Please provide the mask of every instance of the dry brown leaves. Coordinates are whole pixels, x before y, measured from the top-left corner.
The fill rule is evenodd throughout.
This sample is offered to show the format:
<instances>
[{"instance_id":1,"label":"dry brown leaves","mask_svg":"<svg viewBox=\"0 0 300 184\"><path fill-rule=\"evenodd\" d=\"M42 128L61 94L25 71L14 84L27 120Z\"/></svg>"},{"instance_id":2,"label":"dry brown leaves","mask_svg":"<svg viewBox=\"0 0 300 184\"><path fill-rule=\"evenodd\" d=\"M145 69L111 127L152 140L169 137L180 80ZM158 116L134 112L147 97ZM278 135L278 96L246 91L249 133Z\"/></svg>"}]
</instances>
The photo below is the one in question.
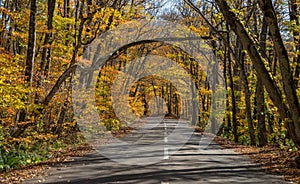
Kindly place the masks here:
<instances>
[{"instance_id":1,"label":"dry brown leaves","mask_svg":"<svg viewBox=\"0 0 300 184\"><path fill-rule=\"evenodd\" d=\"M292 181L300 184L300 169L297 169L294 159L297 155L300 155L300 151L282 150L279 146L271 145L267 145L263 147L248 146L238 145L225 139L220 137L215 137L215 141L222 145L223 147L233 149L238 152L244 155L248 156L268 172L275 174L283 175L286 181Z\"/></svg>"},{"instance_id":2,"label":"dry brown leaves","mask_svg":"<svg viewBox=\"0 0 300 184\"><path fill-rule=\"evenodd\" d=\"M52 158L44 162L41 162L37 164L27 166L7 172L3 173L0 173L0 184L18 184L30 178L34 178L41 175L45 175L46 171L53 165L74 160L74 157L81 157L90 153L93 151L93 147L88 144L83 144L79 146L67 148L53 153L55 156ZM120 130L111 132L114 137L123 137L127 135L132 132L135 128L126 127L122 127ZM105 136L100 140L98 140L97 145L101 144L101 145L105 144L110 141L111 137L109 136Z\"/></svg>"},{"instance_id":3,"label":"dry brown leaves","mask_svg":"<svg viewBox=\"0 0 300 184\"><path fill-rule=\"evenodd\" d=\"M92 147L87 144L84 144L77 147L68 148L63 150L58 151L52 154L55 154L54 158L52 158L44 162L39 163L34 165L27 166L7 172L3 173L0 173L0 183L7 184L17 184L22 182L26 180L27 179L36 177L40 175L44 175L47 170L52 166L56 164L71 161L75 158L73 157L79 157L87 154L91 152L92 151Z\"/></svg>"},{"instance_id":4,"label":"dry brown leaves","mask_svg":"<svg viewBox=\"0 0 300 184\"><path fill-rule=\"evenodd\" d=\"M115 130L111 131L112 135L115 137L123 137L129 134L134 130L135 130L135 128L129 127L122 127L118 130Z\"/></svg>"},{"instance_id":5,"label":"dry brown leaves","mask_svg":"<svg viewBox=\"0 0 300 184\"><path fill-rule=\"evenodd\" d=\"M240 153L248 156L257 163L263 168L272 173L282 175L284 176L285 180L300 183L300 169L297 169L294 160L295 156L300 155L300 151L281 150L280 148L273 145L268 145L263 147L259 147L238 145L226 139L219 137L215 137L215 141L224 147L232 149ZM76 147L66 149L55 153L56 155L55 157L48 160L35 165L28 166L5 173L0 173L0 183L7 184L16 184L20 183L26 179L36 177L40 175L44 175L47 170L52 166L56 164L70 161L77 157L83 156L93 151L92 147L87 144L83 144L83 145ZM118 137L123 137L135 129L129 128L123 128L118 131L112 132L113 136ZM110 139L104 139L100 143L104 144Z\"/></svg>"}]
</instances>

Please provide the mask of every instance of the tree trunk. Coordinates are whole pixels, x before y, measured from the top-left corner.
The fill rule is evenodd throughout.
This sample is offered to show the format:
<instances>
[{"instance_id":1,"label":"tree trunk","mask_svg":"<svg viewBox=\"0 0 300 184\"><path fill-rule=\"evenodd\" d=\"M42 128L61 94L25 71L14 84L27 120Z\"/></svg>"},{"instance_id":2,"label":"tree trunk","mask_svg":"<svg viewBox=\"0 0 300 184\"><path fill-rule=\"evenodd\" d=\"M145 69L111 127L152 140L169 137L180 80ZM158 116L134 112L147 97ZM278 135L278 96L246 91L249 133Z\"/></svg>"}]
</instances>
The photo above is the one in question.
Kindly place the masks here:
<instances>
[{"instance_id":1,"label":"tree trunk","mask_svg":"<svg viewBox=\"0 0 300 184\"><path fill-rule=\"evenodd\" d=\"M192 100L191 98L192 106L192 119L191 121L192 125L196 125L198 120L197 115L198 114L197 111L199 110L197 106L197 93L195 88L196 88L194 83L192 80L191 84ZM190 61L190 75L194 75L194 71L193 73L194 67L192 61Z\"/></svg>"},{"instance_id":2,"label":"tree trunk","mask_svg":"<svg viewBox=\"0 0 300 184\"><path fill-rule=\"evenodd\" d=\"M234 142L238 143L237 124L237 112L236 108L237 110L236 103L236 98L233 78L232 69L231 63L232 63L230 56L229 54L228 57L229 71L228 69L230 83L231 93L232 109L232 120L233 128Z\"/></svg>"},{"instance_id":3,"label":"tree trunk","mask_svg":"<svg viewBox=\"0 0 300 184\"><path fill-rule=\"evenodd\" d=\"M228 49L228 56L227 54L228 60L228 71L230 83L231 92L232 110L232 122L233 128L234 142L238 143L237 125L237 115L235 91L233 78L232 67L232 62L231 57L229 52L229 48L225 48ZM230 32L228 24L226 24L227 30L227 40L229 43L230 36Z\"/></svg>"},{"instance_id":4,"label":"tree trunk","mask_svg":"<svg viewBox=\"0 0 300 184\"><path fill-rule=\"evenodd\" d=\"M43 75L47 75L47 72L49 72L49 70L46 66L50 66L51 50L50 45L51 47L52 41L53 32L52 34L53 24L52 25L54 13L55 8L56 0L48 0L48 14L47 29L47 33L46 33L43 46L44 46L42 53L42 57L40 67L40 79L39 84L41 87L43 80Z\"/></svg>"},{"instance_id":5,"label":"tree trunk","mask_svg":"<svg viewBox=\"0 0 300 184\"><path fill-rule=\"evenodd\" d=\"M36 21L37 5L37 1L35 0L31 0L30 3L31 3L30 8L30 19L29 24L28 41L27 54L25 68L25 74L26 80L30 86L32 86L33 78L33 73L35 56L36 36ZM24 122L26 119L26 111L24 110L20 112L20 116L19 120L20 122ZM19 133L15 133L14 136L18 136L21 134ZM24 131L17 131L22 133ZM25 130L27 127L25 129L21 127L20 128Z\"/></svg>"},{"instance_id":6,"label":"tree trunk","mask_svg":"<svg viewBox=\"0 0 300 184\"><path fill-rule=\"evenodd\" d=\"M171 117L172 113L172 92L173 94L172 89L172 83L170 83L168 95L169 99L168 97L168 113Z\"/></svg>"},{"instance_id":7,"label":"tree trunk","mask_svg":"<svg viewBox=\"0 0 300 184\"><path fill-rule=\"evenodd\" d=\"M64 17L69 17L70 15L70 0L64 0Z\"/></svg>"},{"instance_id":8,"label":"tree trunk","mask_svg":"<svg viewBox=\"0 0 300 184\"><path fill-rule=\"evenodd\" d=\"M257 109L258 130L258 136L259 146L263 146L267 144L268 142L267 137L267 133L265 119L265 112L264 99L265 101L264 94L264 88L260 80L257 81L256 89L256 93Z\"/></svg>"},{"instance_id":9,"label":"tree trunk","mask_svg":"<svg viewBox=\"0 0 300 184\"><path fill-rule=\"evenodd\" d=\"M242 78L244 84L245 90L245 94L246 112L248 127L248 129L250 137L250 141L251 145L256 145L255 137L254 133L254 129L252 119L251 101L251 93L249 88L249 84L247 76L245 69L244 62L244 57L245 57L244 53L241 53L241 57L240 66Z\"/></svg>"},{"instance_id":10,"label":"tree trunk","mask_svg":"<svg viewBox=\"0 0 300 184\"><path fill-rule=\"evenodd\" d=\"M146 97L146 91L145 86L146 85L142 84L142 92L141 90L142 96L142 100L144 108L144 110L143 114L146 118L149 114L149 107Z\"/></svg>"},{"instance_id":11,"label":"tree trunk","mask_svg":"<svg viewBox=\"0 0 300 184\"><path fill-rule=\"evenodd\" d=\"M293 75L292 75L288 53L283 42L278 24L278 19L277 21L276 13L271 0L258 0L258 2L262 11L263 12L270 30L270 34L274 44L274 48L277 55L278 60L281 74L283 87L285 95L287 99L287 103L289 108L287 112L287 117L283 118L288 125L289 132L295 143L300 148L300 125L299 121L300 115L300 108L299 101L294 83Z\"/></svg>"},{"instance_id":12,"label":"tree trunk","mask_svg":"<svg viewBox=\"0 0 300 184\"><path fill-rule=\"evenodd\" d=\"M287 123L289 130L292 134L292 138L296 146L300 148L300 131L298 135L299 126L297 116L298 118L298 108L291 106L290 108L284 103L281 92L276 84L270 75L264 64L263 60L260 55L253 41L250 37L240 21L239 21L234 13L230 11L230 7L228 5L225 0L216 0L216 2L221 11L231 28L237 35L240 39L243 46L246 50L252 61L259 78L267 90L269 95L271 99L278 109L278 111L282 119L292 119L293 123L287 121ZM294 86L293 80L290 81L290 85L288 88L286 82L288 76L285 76L284 84L285 88L292 90L291 84ZM291 97L286 94L289 99L289 103L294 105L298 104L298 100L295 102L289 98L294 98L292 93ZM280 68L284 71L284 75L288 75L285 73L289 67L284 69ZM287 92L293 92L288 90L284 90ZM282 65L287 66L281 61ZM294 111L296 114L292 114ZM271 26L269 25L269 26L271 30ZM296 126L298 127L296 130Z\"/></svg>"},{"instance_id":13,"label":"tree trunk","mask_svg":"<svg viewBox=\"0 0 300 184\"><path fill-rule=\"evenodd\" d=\"M300 36L299 29L300 23L299 12L298 7L297 0L290 0L290 18L291 22L295 22L295 26L292 31L295 44L295 53L297 53L297 54L294 59L294 64L296 64L294 76L294 81L296 89L299 86L298 82L299 84L300 70L300 53L299 55L300 49L300 41L299 34Z\"/></svg>"},{"instance_id":14,"label":"tree trunk","mask_svg":"<svg viewBox=\"0 0 300 184\"><path fill-rule=\"evenodd\" d=\"M256 89L256 105L257 109L256 116L258 123L258 136L259 146L263 146L267 144L268 143L267 134L266 124L265 115L265 106L264 87L260 79L257 80ZM262 50L265 51L266 49L266 44L268 27L266 23L266 19L264 15L263 19L261 31L260 36L260 45Z\"/></svg>"},{"instance_id":15,"label":"tree trunk","mask_svg":"<svg viewBox=\"0 0 300 184\"><path fill-rule=\"evenodd\" d=\"M225 46L224 57L223 63L224 65L223 76L225 80L224 79L225 85L225 89L228 89L227 75L228 71L227 73L228 63L227 65L228 54L231 54L227 52L228 50ZM226 120L227 122L227 128L226 126L225 131L227 131L231 130L232 127L231 118L229 114L230 113L226 113L226 116L224 120L226 124ZM230 110L229 107L229 95L230 94L226 93L226 111L230 112L228 111Z\"/></svg>"},{"instance_id":16,"label":"tree trunk","mask_svg":"<svg viewBox=\"0 0 300 184\"><path fill-rule=\"evenodd\" d=\"M57 126L54 132L54 134L57 134L60 139L61 135L61 134L63 130L63 124L65 119L66 113L68 109L68 104L67 100L66 100L63 105L59 114L59 117L57 122Z\"/></svg>"},{"instance_id":17,"label":"tree trunk","mask_svg":"<svg viewBox=\"0 0 300 184\"><path fill-rule=\"evenodd\" d=\"M35 60L34 55L35 57L36 36L36 22L37 4L37 0L31 0L30 3L31 3L30 12L29 32L28 39L28 44L26 61L25 74L26 80L31 84L32 84L33 78L34 60Z\"/></svg>"}]
</instances>

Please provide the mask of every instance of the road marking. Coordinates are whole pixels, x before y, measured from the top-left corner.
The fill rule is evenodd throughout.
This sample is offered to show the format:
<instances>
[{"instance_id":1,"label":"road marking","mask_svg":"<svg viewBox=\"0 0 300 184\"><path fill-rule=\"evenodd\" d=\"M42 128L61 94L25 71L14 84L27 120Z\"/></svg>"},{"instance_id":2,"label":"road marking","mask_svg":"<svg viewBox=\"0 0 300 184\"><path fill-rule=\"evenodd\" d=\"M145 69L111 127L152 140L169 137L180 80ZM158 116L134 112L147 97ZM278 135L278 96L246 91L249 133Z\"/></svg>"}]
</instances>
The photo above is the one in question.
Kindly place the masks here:
<instances>
[{"instance_id":1,"label":"road marking","mask_svg":"<svg viewBox=\"0 0 300 184\"><path fill-rule=\"evenodd\" d=\"M165 137L164 138L164 142L167 143L168 142L167 135L167 127L165 121L164 123L164 133ZM164 159L169 159L169 153L168 148L164 148Z\"/></svg>"},{"instance_id":2,"label":"road marking","mask_svg":"<svg viewBox=\"0 0 300 184\"><path fill-rule=\"evenodd\" d=\"M164 148L164 159L169 159L169 153L168 148Z\"/></svg>"},{"instance_id":3,"label":"road marking","mask_svg":"<svg viewBox=\"0 0 300 184\"><path fill-rule=\"evenodd\" d=\"M161 184L169 184L169 182L165 182L161 181Z\"/></svg>"}]
</instances>

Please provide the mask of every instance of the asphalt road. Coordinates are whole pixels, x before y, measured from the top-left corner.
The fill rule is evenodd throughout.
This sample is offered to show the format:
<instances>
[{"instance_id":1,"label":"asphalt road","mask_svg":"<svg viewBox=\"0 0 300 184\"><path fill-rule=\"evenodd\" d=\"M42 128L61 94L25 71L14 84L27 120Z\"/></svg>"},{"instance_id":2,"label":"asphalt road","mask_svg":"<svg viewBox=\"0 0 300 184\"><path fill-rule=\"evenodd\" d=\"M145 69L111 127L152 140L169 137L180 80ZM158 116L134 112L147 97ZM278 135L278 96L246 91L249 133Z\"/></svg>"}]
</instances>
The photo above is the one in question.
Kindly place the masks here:
<instances>
[{"instance_id":1,"label":"asphalt road","mask_svg":"<svg viewBox=\"0 0 300 184\"><path fill-rule=\"evenodd\" d=\"M98 151L84 157L78 158L71 162L60 164L49 169L46 175L24 182L25 183L49 183L56 184L60 183L93 184L125 184L187 184L234 183L249 183L253 184L260 183L286 183L281 176L277 176L268 174L261 168L252 162L250 159L231 150L223 148L211 140L210 137L195 133L186 123L168 119L161 121L149 118L147 123L138 130L123 138L112 140L108 145L96 147Z\"/></svg>"}]
</instances>

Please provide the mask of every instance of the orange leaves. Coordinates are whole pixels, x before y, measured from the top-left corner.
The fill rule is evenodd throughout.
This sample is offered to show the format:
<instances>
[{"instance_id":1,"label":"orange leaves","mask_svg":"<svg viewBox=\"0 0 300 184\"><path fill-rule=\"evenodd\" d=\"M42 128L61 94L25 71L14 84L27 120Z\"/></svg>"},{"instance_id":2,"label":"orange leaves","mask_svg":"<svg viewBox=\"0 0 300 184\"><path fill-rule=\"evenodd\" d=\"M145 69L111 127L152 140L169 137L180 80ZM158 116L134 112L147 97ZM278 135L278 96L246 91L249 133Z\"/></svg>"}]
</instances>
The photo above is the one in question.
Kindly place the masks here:
<instances>
[{"instance_id":1,"label":"orange leaves","mask_svg":"<svg viewBox=\"0 0 300 184\"><path fill-rule=\"evenodd\" d=\"M25 84L23 76L23 70L21 66L20 68L19 61L22 59L18 55L14 56L6 52L2 52L0 55L0 69L1 73L0 78L0 96L2 97L0 100L0 109L5 110L8 112L9 116L13 116L18 109L23 109L26 105L20 100L25 97L25 93L28 92L27 87L26 89ZM3 48L0 48L1 49L3 50Z\"/></svg>"},{"instance_id":2,"label":"orange leaves","mask_svg":"<svg viewBox=\"0 0 300 184\"><path fill-rule=\"evenodd\" d=\"M189 28L195 32L196 33L197 33L202 36L209 36L209 28L202 25L199 26L199 28L194 27L196 26L191 25Z\"/></svg>"}]
</instances>

